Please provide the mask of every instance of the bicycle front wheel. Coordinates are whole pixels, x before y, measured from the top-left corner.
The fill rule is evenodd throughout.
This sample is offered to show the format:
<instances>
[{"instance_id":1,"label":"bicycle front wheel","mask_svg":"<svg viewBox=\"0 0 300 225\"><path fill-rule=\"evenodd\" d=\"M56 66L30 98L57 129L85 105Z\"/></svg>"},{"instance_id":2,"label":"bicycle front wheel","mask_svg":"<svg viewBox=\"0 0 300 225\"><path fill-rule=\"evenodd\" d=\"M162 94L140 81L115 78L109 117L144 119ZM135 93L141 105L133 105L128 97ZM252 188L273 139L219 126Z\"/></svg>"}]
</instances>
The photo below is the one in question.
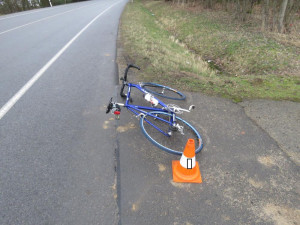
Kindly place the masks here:
<instances>
[{"instance_id":1,"label":"bicycle front wheel","mask_svg":"<svg viewBox=\"0 0 300 225\"><path fill-rule=\"evenodd\" d=\"M141 117L140 121L140 125L144 135L146 136L146 138L159 148L169 153L174 154L180 155L183 153L186 143L188 139L195 139L195 152L198 153L200 152L203 146L201 137L198 131L191 125L186 121L180 118L181 117L176 117L177 121L178 127L182 128L183 134L178 129L174 129L170 130L170 124L167 122L165 122L170 120L172 116L170 113L160 112L153 111L146 115ZM166 135L169 131L173 132L171 136ZM153 116L157 116L165 121L156 118Z\"/></svg>"},{"instance_id":2,"label":"bicycle front wheel","mask_svg":"<svg viewBox=\"0 0 300 225\"><path fill-rule=\"evenodd\" d=\"M141 86L147 91L153 94L166 98L176 100L183 100L187 97L184 94L174 89L167 86L162 85L154 83L143 83Z\"/></svg>"}]
</instances>

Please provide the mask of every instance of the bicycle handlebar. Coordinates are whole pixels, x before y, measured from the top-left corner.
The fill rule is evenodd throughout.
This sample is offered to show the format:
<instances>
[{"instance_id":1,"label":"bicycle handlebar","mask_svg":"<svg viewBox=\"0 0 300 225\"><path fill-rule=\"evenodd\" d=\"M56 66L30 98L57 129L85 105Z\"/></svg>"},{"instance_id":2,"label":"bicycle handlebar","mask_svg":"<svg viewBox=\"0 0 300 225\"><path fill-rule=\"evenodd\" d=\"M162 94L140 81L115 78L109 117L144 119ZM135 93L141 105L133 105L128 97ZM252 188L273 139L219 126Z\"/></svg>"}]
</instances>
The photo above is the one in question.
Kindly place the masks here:
<instances>
[{"instance_id":1,"label":"bicycle handlebar","mask_svg":"<svg viewBox=\"0 0 300 225\"><path fill-rule=\"evenodd\" d=\"M134 68L140 70L140 67L137 66L133 64L128 64L124 74L124 81L127 81L127 75L130 68Z\"/></svg>"},{"instance_id":2,"label":"bicycle handlebar","mask_svg":"<svg viewBox=\"0 0 300 225\"><path fill-rule=\"evenodd\" d=\"M121 97L126 97L126 95L122 92L124 91L125 83L127 80L127 75L130 68L134 68L140 70L140 67L137 66L133 64L128 64L126 69L125 70L124 76L125 77L121 78L122 82L122 85L120 93Z\"/></svg>"}]
</instances>

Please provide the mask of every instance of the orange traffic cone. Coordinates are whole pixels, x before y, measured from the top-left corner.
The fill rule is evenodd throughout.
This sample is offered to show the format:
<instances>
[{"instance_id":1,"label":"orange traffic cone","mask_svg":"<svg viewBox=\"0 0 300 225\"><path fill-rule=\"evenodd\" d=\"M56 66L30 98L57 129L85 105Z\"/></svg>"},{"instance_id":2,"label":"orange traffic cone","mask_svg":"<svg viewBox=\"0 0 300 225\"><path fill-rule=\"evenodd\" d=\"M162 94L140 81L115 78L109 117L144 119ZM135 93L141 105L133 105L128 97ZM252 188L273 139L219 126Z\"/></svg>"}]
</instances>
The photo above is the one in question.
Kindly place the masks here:
<instances>
[{"instance_id":1,"label":"orange traffic cone","mask_svg":"<svg viewBox=\"0 0 300 225\"><path fill-rule=\"evenodd\" d=\"M181 157L180 161L172 161L173 175L173 181L176 182L197 183L202 183L202 180L198 162L196 162L195 153L195 143L193 139L188 139L188 140L183 153Z\"/></svg>"}]
</instances>

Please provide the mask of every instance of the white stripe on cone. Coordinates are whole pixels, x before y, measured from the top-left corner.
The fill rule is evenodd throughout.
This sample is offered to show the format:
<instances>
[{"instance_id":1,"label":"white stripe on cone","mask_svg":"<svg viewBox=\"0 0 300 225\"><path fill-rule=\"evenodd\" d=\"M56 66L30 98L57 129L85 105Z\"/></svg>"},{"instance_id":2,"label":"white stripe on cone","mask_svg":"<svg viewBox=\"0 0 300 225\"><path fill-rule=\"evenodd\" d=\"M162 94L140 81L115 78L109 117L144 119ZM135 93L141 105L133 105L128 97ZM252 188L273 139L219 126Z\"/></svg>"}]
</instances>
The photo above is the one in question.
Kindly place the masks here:
<instances>
[{"instance_id":1,"label":"white stripe on cone","mask_svg":"<svg viewBox=\"0 0 300 225\"><path fill-rule=\"evenodd\" d=\"M191 169L195 167L196 165L196 160L195 156L192 158L187 158L183 153L180 160L180 162L181 166L187 169Z\"/></svg>"}]
</instances>

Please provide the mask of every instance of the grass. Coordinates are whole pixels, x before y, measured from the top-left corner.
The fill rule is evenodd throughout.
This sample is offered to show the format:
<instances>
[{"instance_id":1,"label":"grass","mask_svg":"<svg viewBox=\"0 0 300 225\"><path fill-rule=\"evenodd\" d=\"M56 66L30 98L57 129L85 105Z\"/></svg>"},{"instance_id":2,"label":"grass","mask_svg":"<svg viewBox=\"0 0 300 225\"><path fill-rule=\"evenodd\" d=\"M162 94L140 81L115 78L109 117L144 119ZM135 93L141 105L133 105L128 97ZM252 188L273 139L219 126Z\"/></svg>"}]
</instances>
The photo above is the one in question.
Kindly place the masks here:
<instances>
[{"instance_id":1,"label":"grass","mask_svg":"<svg viewBox=\"0 0 300 225\"><path fill-rule=\"evenodd\" d=\"M230 17L224 13L220 15L218 12L198 11L175 7L164 2L158 1L150 1L144 2L138 0L127 5L123 14L120 27L123 48L129 61L143 67L138 80L158 82L183 90L192 91L199 91L209 94L230 98L237 102L244 99L259 98L282 100L300 101L300 47L294 42L280 41L286 38L277 36L273 38L269 35L253 30L253 27L245 26L230 21Z\"/></svg>"}]
</instances>

